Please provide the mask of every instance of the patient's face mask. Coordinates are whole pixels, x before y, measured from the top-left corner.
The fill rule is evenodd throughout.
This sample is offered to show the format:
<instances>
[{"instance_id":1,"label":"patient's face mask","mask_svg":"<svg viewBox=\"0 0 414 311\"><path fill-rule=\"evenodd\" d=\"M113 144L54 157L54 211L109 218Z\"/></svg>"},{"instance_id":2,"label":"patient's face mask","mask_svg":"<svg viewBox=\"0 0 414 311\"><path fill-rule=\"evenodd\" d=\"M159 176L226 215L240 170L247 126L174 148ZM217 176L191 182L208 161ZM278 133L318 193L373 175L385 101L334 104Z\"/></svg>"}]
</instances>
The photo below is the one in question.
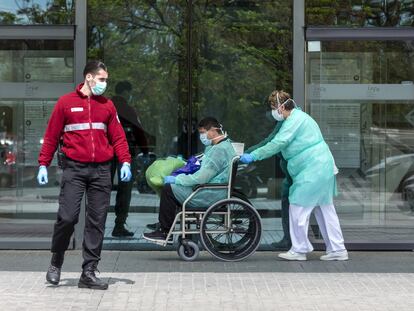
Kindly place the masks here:
<instances>
[{"instance_id":1,"label":"patient's face mask","mask_svg":"<svg viewBox=\"0 0 414 311\"><path fill-rule=\"evenodd\" d=\"M203 132L205 133L200 133L200 141L206 146L207 146L211 145L212 141L211 139L208 139L207 134L207 132Z\"/></svg>"},{"instance_id":2,"label":"patient's face mask","mask_svg":"<svg viewBox=\"0 0 414 311\"><path fill-rule=\"evenodd\" d=\"M222 132L223 132L222 127L220 128L215 128L215 127L206 131L207 132L200 133L200 141L206 146L208 146L212 144L212 142L223 137L227 137L225 136L227 135L223 134L211 139L209 138L208 137L208 131L212 130L211 129L220 130Z\"/></svg>"}]
</instances>

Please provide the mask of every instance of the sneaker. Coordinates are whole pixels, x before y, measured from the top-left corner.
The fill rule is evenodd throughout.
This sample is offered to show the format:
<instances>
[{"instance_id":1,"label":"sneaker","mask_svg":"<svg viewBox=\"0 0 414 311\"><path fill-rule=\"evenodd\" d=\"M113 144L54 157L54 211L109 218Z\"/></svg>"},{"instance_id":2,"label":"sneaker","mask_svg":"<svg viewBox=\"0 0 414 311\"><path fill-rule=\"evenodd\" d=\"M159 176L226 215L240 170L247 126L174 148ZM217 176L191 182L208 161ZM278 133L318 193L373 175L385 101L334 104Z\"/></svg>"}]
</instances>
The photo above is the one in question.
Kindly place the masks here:
<instances>
[{"instance_id":1,"label":"sneaker","mask_svg":"<svg viewBox=\"0 0 414 311\"><path fill-rule=\"evenodd\" d=\"M279 254L278 257L287 260L305 261L307 260L306 254L302 253L298 253L290 250L291 251L287 251L289 252Z\"/></svg>"},{"instance_id":2,"label":"sneaker","mask_svg":"<svg viewBox=\"0 0 414 311\"><path fill-rule=\"evenodd\" d=\"M112 232L112 236L115 237L130 237L134 236L134 233L130 231L127 230L123 224L121 225L115 225L115 226Z\"/></svg>"},{"instance_id":3,"label":"sneaker","mask_svg":"<svg viewBox=\"0 0 414 311\"><path fill-rule=\"evenodd\" d=\"M159 222L157 223L151 224L147 224L146 227L147 228L154 231L158 230L160 228L160 224Z\"/></svg>"},{"instance_id":4,"label":"sneaker","mask_svg":"<svg viewBox=\"0 0 414 311\"><path fill-rule=\"evenodd\" d=\"M347 250L341 250L343 251L330 252L320 257L320 260L325 261L345 261L349 259Z\"/></svg>"},{"instance_id":5,"label":"sneaker","mask_svg":"<svg viewBox=\"0 0 414 311\"><path fill-rule=\"evenodd\" d=\"M144 233L143 235L144 239L151 241L165 241L167 237L167 232L166 232L160 228L155 231L148 233Z\"/></svg>"}]
</instances>

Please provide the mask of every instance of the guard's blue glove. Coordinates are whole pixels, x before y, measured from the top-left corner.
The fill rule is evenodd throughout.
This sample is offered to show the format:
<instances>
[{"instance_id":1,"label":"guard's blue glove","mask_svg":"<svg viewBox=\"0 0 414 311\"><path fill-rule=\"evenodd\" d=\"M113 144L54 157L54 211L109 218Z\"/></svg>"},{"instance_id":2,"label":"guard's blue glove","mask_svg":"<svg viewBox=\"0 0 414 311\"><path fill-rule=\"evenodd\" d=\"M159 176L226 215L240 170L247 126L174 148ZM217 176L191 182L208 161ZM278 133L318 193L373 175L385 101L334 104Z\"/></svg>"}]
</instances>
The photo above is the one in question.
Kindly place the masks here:
<instances>
[{"instance_id":1,"label":"guard's blue glove","mask_svg":"<svg viewBox=\"0 0 414 311\"><path fill-rule=\"evenodd\" d=\"M129 163L123 163L123 164L120 171L120 177L122 182L129 182L131 179L132 175Z\"/></svg>"},{"instance_id":2,"label":"guard's blue glove","mask_svg":"<svg viewBox=\"0 0 414 311\"><path fill-rule=\"evenodd\" d=\"M255 159L252 155L248 153L244 153L240 158L240 161L243 163L248 164L254 161Z\"/></svg>"},{"instance_id":3,"label":"guard's blue glove","mask_svg":"<svg viewBox=\"0 0 414 311\"><path fill-rule=\"evenodd\" d=\"M164 179L164 184L175 184L176 177L174 176L165 176Z\"/></svg>"},{"instance_id":4,"label":"guard's blue glove","mask_svg":"<svg viewBox=\"0 0 414 311\"><path fill-rule=\"evenodd\" d=\"M46 166L43 166L43 165L39 167L39 169L38 173L37 178L39 185L46 185L48 182L48 175Z\"/></svg>"}]
</instances>

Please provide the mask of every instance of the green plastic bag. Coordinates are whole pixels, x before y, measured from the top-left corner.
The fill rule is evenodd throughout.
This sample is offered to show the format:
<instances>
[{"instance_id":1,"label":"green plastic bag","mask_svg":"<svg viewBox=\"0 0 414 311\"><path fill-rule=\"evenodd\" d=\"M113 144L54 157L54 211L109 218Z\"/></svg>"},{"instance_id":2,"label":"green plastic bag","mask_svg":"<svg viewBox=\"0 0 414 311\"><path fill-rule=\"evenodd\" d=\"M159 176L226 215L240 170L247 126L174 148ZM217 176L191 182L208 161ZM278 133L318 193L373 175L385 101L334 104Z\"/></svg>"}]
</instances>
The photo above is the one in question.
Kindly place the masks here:
<instances>
[{"instance_id":1,"label":"green plastic bag","mask_svg":"<svg viewBox=\"0 0 414 311\"><path fill-rule=\"evenodd\" d=\"M159 159L153 162L147 169L145 174L148 185L159 195L160 195L162 188L164 184L164 177L169 175L175 170L184 166L186 162L179 158L172 157L168 157L165 159Z\"/></svg>"}]
</instances>

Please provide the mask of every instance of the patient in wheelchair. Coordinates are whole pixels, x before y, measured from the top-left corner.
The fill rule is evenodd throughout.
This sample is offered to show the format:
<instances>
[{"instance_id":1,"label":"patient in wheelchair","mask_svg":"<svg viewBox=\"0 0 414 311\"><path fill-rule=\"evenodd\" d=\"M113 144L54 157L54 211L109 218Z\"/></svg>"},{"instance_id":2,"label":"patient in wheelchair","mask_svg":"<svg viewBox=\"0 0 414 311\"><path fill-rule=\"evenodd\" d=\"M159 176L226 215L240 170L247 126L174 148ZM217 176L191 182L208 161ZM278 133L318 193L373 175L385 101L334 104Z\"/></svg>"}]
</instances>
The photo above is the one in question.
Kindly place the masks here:
<instances>
[{"instance_id":1,"label":"patient in wheelchair","mask_svg":"<svg viewBox=\"0 0 414 311\"><path fill-rule=\"evenodd\" d=\"M214 117L207 117L199 122L198 127L201 142L205 145L205 150L200 169L196 172L192 174L182 174L175 176L166 176L160 198L159 222L150 227L155 231L148 233L144 233L144 238L151 241L165 240L170 229L173 223L177 212L185 200L193 191L193 187L200 184L217 183L228 183L231 162L236 153L230 140L225 134L222 126ZM190 208L206 208L218 201L226 197L226 190L222 189L206 189L195 195L186 207Z\"/></svg>"}]
</instances>

